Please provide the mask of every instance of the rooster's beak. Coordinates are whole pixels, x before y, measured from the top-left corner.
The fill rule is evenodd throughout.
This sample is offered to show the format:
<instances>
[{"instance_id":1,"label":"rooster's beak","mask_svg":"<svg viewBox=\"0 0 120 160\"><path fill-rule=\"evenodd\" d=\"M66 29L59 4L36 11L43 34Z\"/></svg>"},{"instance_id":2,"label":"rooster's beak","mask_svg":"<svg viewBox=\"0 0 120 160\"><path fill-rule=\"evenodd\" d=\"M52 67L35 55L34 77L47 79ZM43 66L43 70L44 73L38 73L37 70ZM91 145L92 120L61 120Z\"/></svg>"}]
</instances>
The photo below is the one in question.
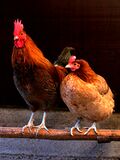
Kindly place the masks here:
<instances>
[{"instance_id":1,"label":"rooster's beak","mask_svg":"<svg viewBox=\"0 0 120 160\"><path fill-rule=\"evenodd\" d=\"M67 68L71 68L71 66L72 65L68 64L64 67Z\"/></svg>"},{"instance_id":2,"label":"rooster's beak","mask_svg":"<svg viewBox=\"0 0 120 160\"><path fill-rule=\"evenodd\" d=\"M20 38L18 36L14 36L14 40L18 40Z\"/></svg>"}]
</instances>

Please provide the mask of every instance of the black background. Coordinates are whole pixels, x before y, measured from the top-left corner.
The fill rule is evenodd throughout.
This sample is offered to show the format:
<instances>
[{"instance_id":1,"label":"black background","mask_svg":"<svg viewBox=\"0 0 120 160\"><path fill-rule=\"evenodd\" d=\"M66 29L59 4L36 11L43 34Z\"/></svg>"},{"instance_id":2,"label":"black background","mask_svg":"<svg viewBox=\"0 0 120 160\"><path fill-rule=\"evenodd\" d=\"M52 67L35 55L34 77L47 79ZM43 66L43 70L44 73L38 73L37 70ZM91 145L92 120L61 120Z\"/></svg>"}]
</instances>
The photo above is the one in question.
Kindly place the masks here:
<instances>
[{"instance_id":1,"label":"black background","mask_svg":"<svg viewBox=\"0 0 120 160\"><path fill-rule=\"evenodd\" d=\"M120 84L120 24L120 0L59 0L41 0L27 1L3 1L0 6L2 13L0 16L0 104L24 106L25 104L21 97L17 91L13 83L12 75L11 58L13 43L13 24L14 20L18 18L21 19L24 24L25 30L31 37L37 45L43 52L47 58L53 62L61 52L63 48L67 46L71 46L75 48L78 57L86 59L97 73L105 77L113 92L115 96L116 108L115 107L116 112L120 112L120 106L119 108L120 98L120 94L119 90Z\"/></svg>"}]
</instances>

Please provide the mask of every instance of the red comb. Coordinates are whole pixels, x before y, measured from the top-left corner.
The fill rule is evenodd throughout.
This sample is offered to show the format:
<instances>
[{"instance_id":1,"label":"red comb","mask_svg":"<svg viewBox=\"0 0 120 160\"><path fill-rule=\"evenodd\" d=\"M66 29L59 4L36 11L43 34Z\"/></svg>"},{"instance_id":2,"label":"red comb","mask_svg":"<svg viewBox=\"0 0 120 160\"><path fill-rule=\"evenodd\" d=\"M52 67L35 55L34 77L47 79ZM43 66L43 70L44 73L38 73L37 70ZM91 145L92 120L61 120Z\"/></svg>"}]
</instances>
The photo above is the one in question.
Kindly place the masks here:
<instances>
[{"instance_id":1,"label":"red comb","mask_svg":"<svg viewBox=\"0 0 120 160\"><path fill-rule=\"evenodd\" d=\"M21 20L18 19L14 21L14 35L18 34L19 32L23 30L24 27L22 23L21 24Z\"/></svg>"},{"instance_id":2,"label":"red comb","mask_svg":"<svg viewBox=\"0 0 120 160\"><path fill-rule=\"evenodd\" d=\"M69 63L73 63L76 59L76 55L75 57L74 55L69 58Z\"/></svg>"}]
</instances>

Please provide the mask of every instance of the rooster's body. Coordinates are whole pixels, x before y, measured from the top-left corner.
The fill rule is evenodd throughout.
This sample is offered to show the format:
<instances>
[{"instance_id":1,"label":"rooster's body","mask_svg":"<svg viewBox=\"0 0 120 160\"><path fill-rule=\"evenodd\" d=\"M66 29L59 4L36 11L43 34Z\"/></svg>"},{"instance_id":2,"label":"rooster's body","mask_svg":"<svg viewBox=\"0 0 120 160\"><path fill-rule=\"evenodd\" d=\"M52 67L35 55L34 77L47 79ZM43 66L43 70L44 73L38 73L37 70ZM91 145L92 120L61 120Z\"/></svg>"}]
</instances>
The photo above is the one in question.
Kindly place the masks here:
<instances>
[{"instance_id":1,"label":"rooster's body","mask_svg":"<svg viewBox=\"0 0 120 160\"><path fill-rule=\"evenodd\" d=\"M15 85L21 95L30 108L32 112L32 114L27 126L25 127L32 127L33 125L33 116L35 111L39 110L39 109L44 111L49 110L56 110L58 102L59 104L60 98L59 88L61 80L66 76L67 72L67 70L63 67L55 67L49 60L45 58L42 52L37 47L30 37L23 31L23 24L20 23L22 22L17 20L14 24L14 45L13 49L12 58L13 76ZM45 126L45 115L44 113L43 121L39 128L43 128L42 127L47 129Z\"/></svg>"},{"instance_id":2,"label":"rooster's body","mask_svg":"<svg viewBox=\"0 0 120 160\"><path fill-rule=\"evenodd\" d=\"M61 95L63 100L68 107L71 112L79 119L86 119L89 121L93 122L98 122L104 120L110 116L112 114L114 106L114 101L112 92L106 81L103 77L99 75L94 72L86 61L81 59L82 60L77 60L73 59L66 67L70 68L73 72L67 75L64 79L61 85ZM87 134L91 128L93 128L96 130L95 123L93 123L92 127L89 128L87 132L84 134ZM77 123L75 127L79 130L78 123ZM73 127L71 131L71 134L73 134L72 131L75 128Z\"/></svg>"}]
</instances>

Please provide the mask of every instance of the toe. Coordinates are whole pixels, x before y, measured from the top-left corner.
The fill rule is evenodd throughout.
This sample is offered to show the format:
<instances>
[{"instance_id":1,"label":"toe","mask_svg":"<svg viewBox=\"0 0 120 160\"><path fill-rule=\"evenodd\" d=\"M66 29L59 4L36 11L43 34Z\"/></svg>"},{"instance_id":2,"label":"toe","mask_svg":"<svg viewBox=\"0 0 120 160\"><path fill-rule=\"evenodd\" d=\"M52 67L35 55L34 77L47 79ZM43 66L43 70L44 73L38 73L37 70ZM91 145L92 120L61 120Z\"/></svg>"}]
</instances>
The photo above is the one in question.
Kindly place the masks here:
<instances>
[{"instance_id":1,"label":"toe","mask_svg":"<svg viewBox=\"0 0 120 160\"><path fill-rule=\"evenodd\" d=\"M77 130L78 132L82 133L82 132L78 127Z\"/></svg>"},{"instance_id":2,"label":"toe","mask_svg":"<svg viewBox=\"0 0 120 160\"><path fill-rule=\"evenodd\" d=\"M72 127L70 131L71 136L75 136L73 134L73 130L76 128Z\"/></svg>"}]
</instances>

